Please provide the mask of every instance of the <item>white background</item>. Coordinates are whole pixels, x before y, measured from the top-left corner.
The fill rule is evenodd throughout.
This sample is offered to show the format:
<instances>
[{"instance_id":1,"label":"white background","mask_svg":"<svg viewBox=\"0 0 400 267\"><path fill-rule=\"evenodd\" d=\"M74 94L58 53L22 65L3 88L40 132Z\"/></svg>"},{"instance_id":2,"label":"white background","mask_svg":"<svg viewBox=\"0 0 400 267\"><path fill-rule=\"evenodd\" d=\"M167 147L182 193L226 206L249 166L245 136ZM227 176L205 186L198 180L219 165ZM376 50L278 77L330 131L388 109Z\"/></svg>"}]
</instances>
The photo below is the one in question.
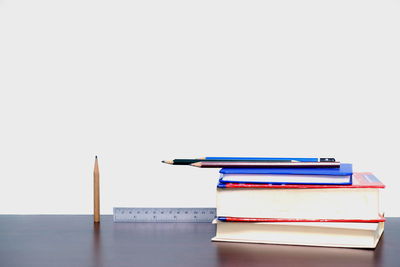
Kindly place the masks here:
<instances>
[{"instance_id":1,"label":"white background","mask_svg":"<svg viewBox=\"0 0 400 267\"><path fill-rule=\"evenodd\" d=\"M332 156L344 162L353 163L356 171L371 171L387 185L385 196L386 216L400 216L399 195L400 181L399 170L400 6L400 1L285 1L175 1L42 1L0 0L0 213L7 214L83 214L92 212L92 176L94 156L98 154L101 172L101 211L110 215L114 206L143 207L168 206L183 207L214 206L218 171L160 164L160 160L184 157L209 156Z\"/></svg>"}]
</instances>

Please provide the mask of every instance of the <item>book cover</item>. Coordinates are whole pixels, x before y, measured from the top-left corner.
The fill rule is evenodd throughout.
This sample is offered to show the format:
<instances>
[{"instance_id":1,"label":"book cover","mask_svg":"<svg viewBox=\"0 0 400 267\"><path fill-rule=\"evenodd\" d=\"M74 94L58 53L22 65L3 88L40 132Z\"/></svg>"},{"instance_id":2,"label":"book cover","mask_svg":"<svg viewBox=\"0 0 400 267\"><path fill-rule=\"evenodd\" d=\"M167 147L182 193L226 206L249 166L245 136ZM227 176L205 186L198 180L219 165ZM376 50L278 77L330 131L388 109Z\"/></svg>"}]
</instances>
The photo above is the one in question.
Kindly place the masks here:
<instances>
[{"instance_id":1,"label":"book cover","mask_svg":"<svg viewBox=\"0 0 400 267\"><path fill-rule=\"evenodd\" d=\"M363 172L359 173L354 173L352 176L352 185L326 185L304 184L277 184L243 183L224 183L220 182L217 186L219 188L275 188L282 189L286 188L290 189L301 188L299 189L332 188L384 188L385 186L376 176L371 173L367 172Z\"/></svg>"},{"instance_id":2,"label":"book cover","mask_svg":"<svg viewBox=\"0 0 400 267\"><path fill-rule=\"evenodd\" d=\"M225 168L220 171L221 174L220 183L248 183L271 184L295 184L326 185L348 185L352 184L352 164L341 164L340 168L331 168L333 169L319 168L293 169L276 168L264 169L233 169Z\"/></svg>"},{"instance_id":3,"label":"book cover","mask_svg":"<svg viewBox=\"0 0 400 267\"><path fill-rule=\"evenodd\" d=\"M297 175L324 175L341 176L352 175L353 171L352 170L352 164L345 163L341 163L339 168L224 168L220 170L221 175L228 174L276 174Z\"/></svg>"}]
</instances>

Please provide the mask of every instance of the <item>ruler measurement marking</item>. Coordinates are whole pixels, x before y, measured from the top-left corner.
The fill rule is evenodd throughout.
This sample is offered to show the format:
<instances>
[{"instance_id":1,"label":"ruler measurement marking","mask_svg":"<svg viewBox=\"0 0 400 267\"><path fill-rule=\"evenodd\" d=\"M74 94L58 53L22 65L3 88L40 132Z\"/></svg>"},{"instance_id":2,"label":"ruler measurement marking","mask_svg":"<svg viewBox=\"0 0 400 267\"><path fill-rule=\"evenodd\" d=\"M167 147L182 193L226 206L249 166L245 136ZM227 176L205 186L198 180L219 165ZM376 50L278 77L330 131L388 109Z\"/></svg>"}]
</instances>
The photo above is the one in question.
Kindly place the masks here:
<instances>
[{"instance_id":1,"label":"ruler measurement marking","mask_svg":"<svg viewBox=\"0 0 400 267\"><path fill-rule=\"evenodd\" d=\"M215 218L216 212L216 208L128 208L116 207L113 211L114 217L114 222L211 222Z\"/></svg>"}]
</instances>

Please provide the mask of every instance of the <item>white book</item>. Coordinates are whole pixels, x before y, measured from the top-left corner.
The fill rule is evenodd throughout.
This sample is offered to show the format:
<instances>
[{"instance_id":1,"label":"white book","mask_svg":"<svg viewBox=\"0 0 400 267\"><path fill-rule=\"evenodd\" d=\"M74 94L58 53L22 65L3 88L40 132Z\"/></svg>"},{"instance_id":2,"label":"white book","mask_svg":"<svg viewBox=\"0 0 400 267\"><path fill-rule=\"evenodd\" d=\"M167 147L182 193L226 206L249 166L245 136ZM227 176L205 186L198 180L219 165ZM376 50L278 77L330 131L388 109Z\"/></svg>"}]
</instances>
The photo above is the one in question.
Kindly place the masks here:
<instances>
[{"instance_id":1,"label":"white book","mask_svg":"<svg viewBox=\"0 0 400 267\"><path fill-rule=\"evenodd\" d=\"M296 245L336 247L371 248L375 248L384 230L384 222L376 223L342 223L320 222L298 222L276 223L260 223L238 222L228 222L216 221L217 229L216 236L211 240L216 241L235 242L258 243Z\"/></svg>"},{"instance_id":2,"label":"white book","mask_svg":"<svg viewBox=\"0 0 400 267\"><path fill-rule=\"evenodd\" d=\"M311 219L331 219L354 220L372 220L380 218L380 214L384 213L380 209L380 194L379 189L385 186L374 176L369 173L355 173L353 176L353 184L348 186L285 185L281 186L270 185L240 184L220 184L217 190L217 217L267 218Z\"/></svg>"}]
</instances>

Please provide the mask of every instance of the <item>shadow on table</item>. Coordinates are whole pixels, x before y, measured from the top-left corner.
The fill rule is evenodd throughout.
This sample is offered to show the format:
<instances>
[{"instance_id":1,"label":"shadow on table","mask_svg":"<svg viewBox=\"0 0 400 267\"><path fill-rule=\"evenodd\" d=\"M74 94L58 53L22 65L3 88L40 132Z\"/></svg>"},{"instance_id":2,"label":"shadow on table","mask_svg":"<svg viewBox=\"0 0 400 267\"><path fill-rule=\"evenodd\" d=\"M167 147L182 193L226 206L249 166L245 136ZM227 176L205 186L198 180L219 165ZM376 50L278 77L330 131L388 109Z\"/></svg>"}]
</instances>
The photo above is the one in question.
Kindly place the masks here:
<instances>
[{"instance_id":1,"label":"shadow on table","mask_svg":"<svg viewBox=\"0 0 400 267\"><path fill-rule=\"evenodd\" d=\"M103 267L102 250L101 230L101 226L100 223L96 223L94 224L93 225L93 230L92 249L92 258L93 266L99 267Z\"/></svg>"},{"instance_id":2,"label":"shadow on table","mask_svg":"<svg viewBox=\"0 0 400 267\"><path fill-rule=\"evenodd\" d=\"M361 266L365 267L372 266L381 266L382 252L383 235L380 242L375 250L369 249L333 248L301 246L279 245L239 243L216 242L218 262L220 266L297 266Z\"/></svg>"}]
</instances>

